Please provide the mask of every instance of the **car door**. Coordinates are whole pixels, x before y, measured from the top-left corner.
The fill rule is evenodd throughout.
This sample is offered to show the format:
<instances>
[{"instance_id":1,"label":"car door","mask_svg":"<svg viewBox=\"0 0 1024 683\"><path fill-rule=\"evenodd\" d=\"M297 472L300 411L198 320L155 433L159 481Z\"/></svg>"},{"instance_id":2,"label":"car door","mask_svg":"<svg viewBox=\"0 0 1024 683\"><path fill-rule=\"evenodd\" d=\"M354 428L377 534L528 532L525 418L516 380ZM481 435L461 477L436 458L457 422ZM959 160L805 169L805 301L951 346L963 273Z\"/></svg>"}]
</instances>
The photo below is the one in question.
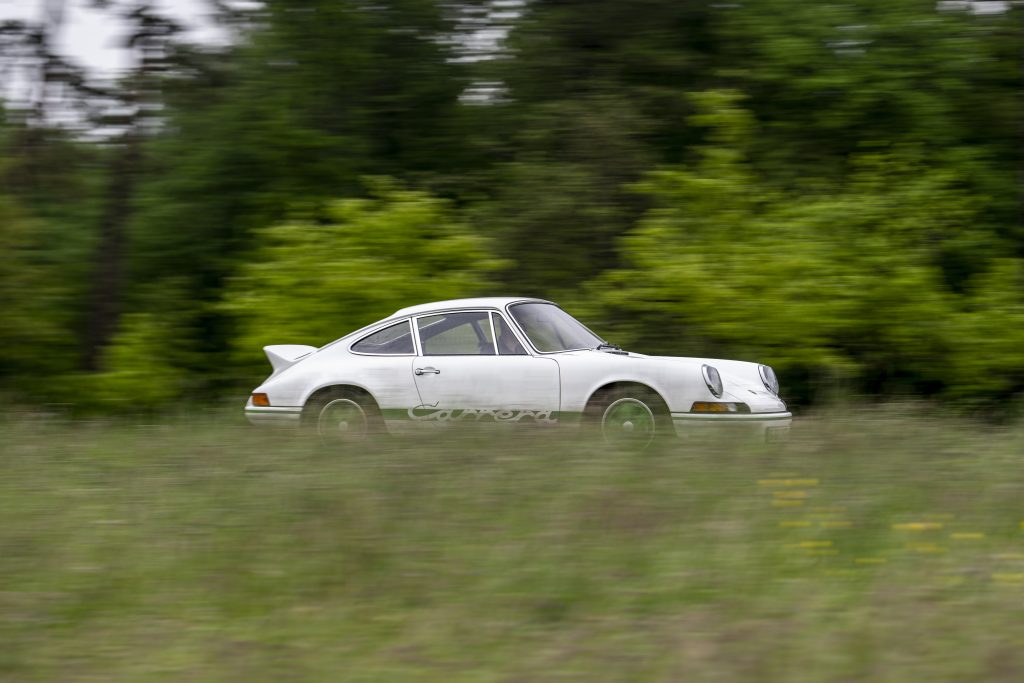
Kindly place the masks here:
<instances>
[{"instance_id":1,"label":"car door","mask_svg":"<svg viewBox=\"0 0 1024 683\"><path fill-rule=\"evenodd\" d=\"M411 320L402 320L378 329L353 343L348 351L360 359L346 370L346 379L355 382L369 391L380 409L383 418L392 432L403 432L408 426L408 411L419 402L418 392L410 374L416 358L416 352Z\"/></svg>"},{"instance_id":2,"label":"car door","mask_svg":"<svg viewBox=\"0 0 1024 683\"><path fill-rule=\"evenodd\" d=\"M444 422L534 422L544 424L556 422L560 399L559 366L553 359L530 355L507 322L497 312L464 310L416 317L415 323L419 339L418 354L413 363L413 374L422 404L409 414L414 420Z\"/></svg>"}]
</instances>

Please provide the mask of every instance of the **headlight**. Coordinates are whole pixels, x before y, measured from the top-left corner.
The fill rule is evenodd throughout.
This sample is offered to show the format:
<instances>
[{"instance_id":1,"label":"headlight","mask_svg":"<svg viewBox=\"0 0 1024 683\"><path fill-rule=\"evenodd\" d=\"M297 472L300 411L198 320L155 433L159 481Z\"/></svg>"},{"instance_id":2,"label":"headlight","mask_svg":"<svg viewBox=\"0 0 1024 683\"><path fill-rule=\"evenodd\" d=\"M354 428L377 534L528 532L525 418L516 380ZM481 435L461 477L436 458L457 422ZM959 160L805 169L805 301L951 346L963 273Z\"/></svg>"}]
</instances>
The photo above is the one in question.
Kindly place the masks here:
<instances>
[{"instance_id":1,"label":"headlight","mask_svg":"<svg viewBox=\"0 0 1024 683\"><path fill-rule=\"evenodd\" d=\"M759 373L764 386L773 394L778 395L780 387L776 376L773 370L770 366L763 365L759 365Z\"/></svg>"},{"instance_id":2,"label":"headlight","mask_svg":"<svg viewBox=\"0 0 1024 683\"><path fill-rule=\"evenodd\" d=\"M709 389L715 397L720 398L724 392L723 384L719 373L716 368L708 365L702 365L702 375Z\"/></svg>"}]
</instances>

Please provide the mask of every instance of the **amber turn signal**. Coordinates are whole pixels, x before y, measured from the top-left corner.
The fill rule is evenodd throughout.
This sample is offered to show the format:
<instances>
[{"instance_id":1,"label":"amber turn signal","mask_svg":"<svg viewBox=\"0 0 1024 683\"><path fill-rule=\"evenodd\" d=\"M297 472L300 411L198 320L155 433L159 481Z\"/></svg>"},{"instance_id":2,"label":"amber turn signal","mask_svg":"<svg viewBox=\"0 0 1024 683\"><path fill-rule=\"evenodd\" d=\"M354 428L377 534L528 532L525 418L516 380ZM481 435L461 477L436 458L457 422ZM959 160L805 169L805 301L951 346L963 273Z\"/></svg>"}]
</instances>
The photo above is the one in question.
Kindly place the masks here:
<instances>
[{"instance_id":1,"label":"amber turn signal","mask_svg":"<svg viewBox=\"0 0 1024 683\"><path fill-rule=\"evenodd\" d=\"M691 408L691 412L700 413L714 413L729 412L729 408L726 403L710 402L695 402Z\"/></svg>"},{"instance_id":2,"label":"amber turn signal","mask_svg":"<svg viewBox=\"0 0 1024 683\"><path fill-rule=\"evenodd\" d=\"M253 393L252 396L252 402L254 406L265 407L270 407L270 402L267 394L263 393Z\"/></svg>"},{"instance_id":3,"label":"amber turn signal","mask_svg":"<svg viewBox=\"0 0 1024 683\"><path fill-rule=\"evenodd\" d=\"M692 403L691 412L696 413L750 413L749 406L743 403L723 402L705 402L700 401Z\"/></svg>"}]
</instances>

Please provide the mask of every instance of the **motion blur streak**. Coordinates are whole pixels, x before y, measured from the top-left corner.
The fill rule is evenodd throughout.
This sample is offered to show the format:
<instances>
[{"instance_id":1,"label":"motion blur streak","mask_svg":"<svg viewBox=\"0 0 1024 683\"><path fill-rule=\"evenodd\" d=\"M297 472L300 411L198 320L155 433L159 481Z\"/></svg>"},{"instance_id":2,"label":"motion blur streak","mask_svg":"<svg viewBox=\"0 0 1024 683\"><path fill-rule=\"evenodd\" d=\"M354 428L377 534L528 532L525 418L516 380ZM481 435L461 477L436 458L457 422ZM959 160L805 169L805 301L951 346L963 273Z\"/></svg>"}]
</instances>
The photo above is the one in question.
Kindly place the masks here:
<instances>
[{"instance_id":1,"label":"motion blur streak","mask_svg":"<svg viewBox=\"0 0 1024 683\"><path fill-rule=\"evenodd\" d=\"M550 681L1019 681L1024 665L1024 532L1021 412L1024 390L1024 3L917 0L261 0L206 0L204 21L176 21L166 0L87 0L124 37L122 73L94 73L61 51L80 0L37 0L38 12L9 19L0 0L0 565L0 681ZM264 344L320 346L412 303L494 295L550 298L628 352L754 361L773 367L795 419L789 442L684 441L633 455L551 433L438 432L334 453L231 422L268 373ZM195 42L196 24L225 40Z\"/></svg>"},{"instance_id":2,"label":"motion blur streak","mask_svg":"<svg viewBox=\"0 0 1024 683\"><path fill-rule=\"evenodd\" d=\"M264 370L259 347L269 341L319 345L411 302L509 293L555 299L632 351L684 356L758 358L776 368L793 406L824 403L838 396L924 396L985 415L1016 415L1024 382L1024 116L1021 84L1024 7L1019 3L764 0L754 3L699 3L670 0L443 0L213 2L204 6L208 16L177 19L157 0L95 4L126 35L120 79L90 72L62 52L75 16L63 0L50 0L0 25L0 73L12 84L0 109L0 349L0 390L22 402L60 404L81 411L153 411L179 401L238 400ZM196 21L226 40L195 43Z\"/></svg>"},{"instance_id":3,"label":"motion blur streak","mask_svg":"<svg viewBox=\"0 0 1024 683\"><path fill-rule=\"evenodd\" d=\"M9 680L330 680L343 671L347 680L545 680L560 672L571 681L792 680L814 671L816 680L961 680L1015 683L1024 661L1019 603L1024 574L1021 454L1024 432L934 419L892 408L879 412L803 418L787 444L762 446L719 440L666 445L641 454L615 453L592 439L552 441L548 431L464 431L424 440L391 440L352 454L326 451L288 435L206 421L68 426L27 419L0 425L4 456L0 461L0 643L0 669Z\"/></svg>"}]
</instances>

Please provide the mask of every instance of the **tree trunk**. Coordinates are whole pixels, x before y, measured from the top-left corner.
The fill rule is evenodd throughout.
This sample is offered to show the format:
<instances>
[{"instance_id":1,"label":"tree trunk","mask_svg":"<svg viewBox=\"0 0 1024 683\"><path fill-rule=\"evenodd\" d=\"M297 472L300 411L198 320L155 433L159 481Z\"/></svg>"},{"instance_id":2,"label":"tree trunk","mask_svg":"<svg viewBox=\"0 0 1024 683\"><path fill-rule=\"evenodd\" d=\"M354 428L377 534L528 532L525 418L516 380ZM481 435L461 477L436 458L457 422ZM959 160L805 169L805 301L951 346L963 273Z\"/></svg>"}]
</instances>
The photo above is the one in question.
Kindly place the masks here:
<instances>
[{"instance_id":1,"label":"tree trunk","mask_svg":"<svg viewBox=\"0 0 1024 683\"><path fill-rule=\"evenodd\" d=\"M112 163L106 204L99 226L99 239L96 247L90 294L86 315L83 356L83 370L98 371L102 353L116 331L123 304L127 225L131 215L131 203L141 155L139 142L135 134L130 134L123 147L117 151Z\"/></svg>"}]
</instances>

